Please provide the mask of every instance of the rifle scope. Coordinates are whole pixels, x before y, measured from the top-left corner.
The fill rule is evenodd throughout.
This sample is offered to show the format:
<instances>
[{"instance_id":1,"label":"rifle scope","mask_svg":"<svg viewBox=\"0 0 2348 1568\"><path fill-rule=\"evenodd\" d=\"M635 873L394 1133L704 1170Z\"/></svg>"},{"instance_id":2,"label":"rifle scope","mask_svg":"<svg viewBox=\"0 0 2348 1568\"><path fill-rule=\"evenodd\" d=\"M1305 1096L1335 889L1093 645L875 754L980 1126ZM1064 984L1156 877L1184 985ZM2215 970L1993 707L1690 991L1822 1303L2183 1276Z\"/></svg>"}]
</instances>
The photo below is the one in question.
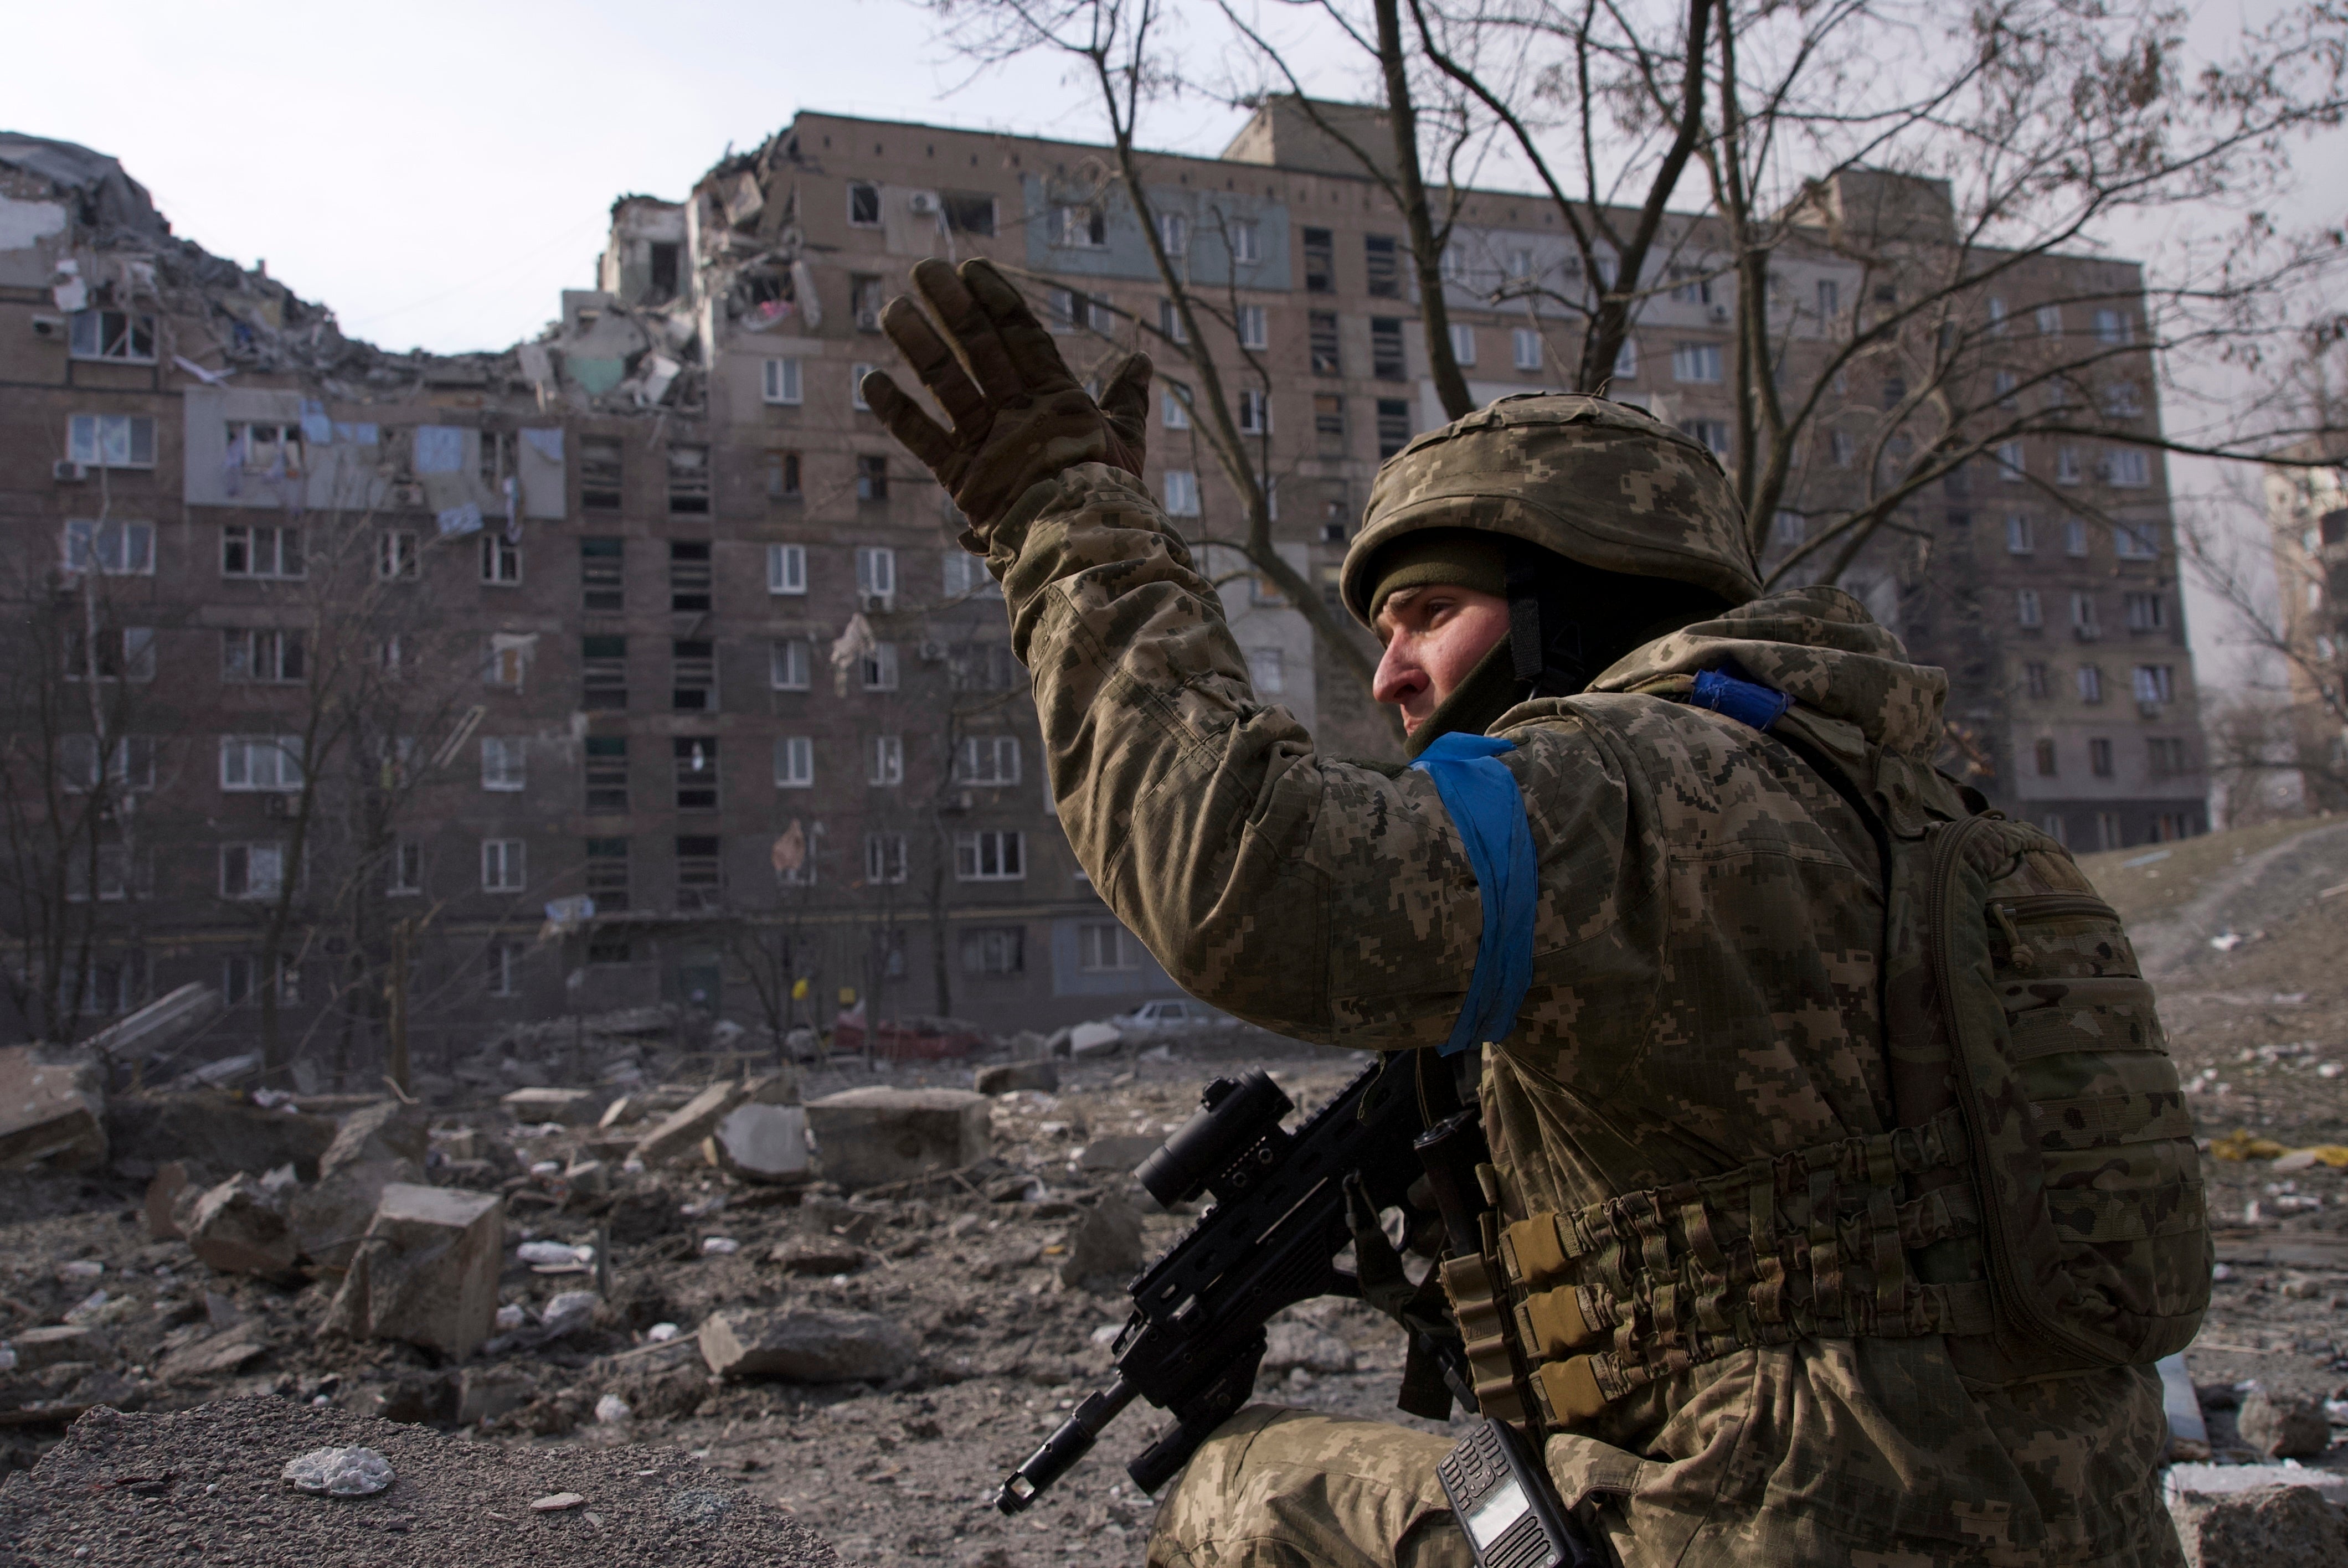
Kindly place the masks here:
<instances>
[{"instance_id":1,"label":"rifle scope","mask_svg":"<svg viewBox=\"0 0 2348 1568\"><path fill-rule=\"evenodd\" d=\"M1275 1164L1290 1139L1279 1123L1294 1107L1292 1101L1262 1069L1251 1069L1237 1078L1217 1078L1203 1090L1200 1109L1136 1169L1137 1179L1163 1207L1171 1208L1210 1191L1220 1203L1244 1190L1260 1172Z\"/></svg>"}]
</instances>

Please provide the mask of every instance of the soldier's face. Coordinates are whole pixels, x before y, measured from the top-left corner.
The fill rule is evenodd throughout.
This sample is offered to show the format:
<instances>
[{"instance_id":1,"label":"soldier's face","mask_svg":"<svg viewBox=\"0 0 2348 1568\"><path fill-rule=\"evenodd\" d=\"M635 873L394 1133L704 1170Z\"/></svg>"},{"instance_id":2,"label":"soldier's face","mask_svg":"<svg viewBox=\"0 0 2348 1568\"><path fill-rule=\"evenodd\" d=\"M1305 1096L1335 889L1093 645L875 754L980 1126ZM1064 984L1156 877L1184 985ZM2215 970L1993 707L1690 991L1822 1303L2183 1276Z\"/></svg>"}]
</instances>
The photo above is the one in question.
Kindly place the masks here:
<instances>
[{"instance_id":1,"label":"soldier's face","mask_svg":"<svg viewBox=\"0 0 2348 1568\"><path fill-rule=\"evenodd\" d=\"M1499 595L1468 588L1437 585L1399 589L1384 601L1374 626L1385 648L1372 689L1375 700L1399 706L1406 733L1414 732L1468 677L1485 655L1508 634L1508 601Z\"/></svg>"}]
</instances>

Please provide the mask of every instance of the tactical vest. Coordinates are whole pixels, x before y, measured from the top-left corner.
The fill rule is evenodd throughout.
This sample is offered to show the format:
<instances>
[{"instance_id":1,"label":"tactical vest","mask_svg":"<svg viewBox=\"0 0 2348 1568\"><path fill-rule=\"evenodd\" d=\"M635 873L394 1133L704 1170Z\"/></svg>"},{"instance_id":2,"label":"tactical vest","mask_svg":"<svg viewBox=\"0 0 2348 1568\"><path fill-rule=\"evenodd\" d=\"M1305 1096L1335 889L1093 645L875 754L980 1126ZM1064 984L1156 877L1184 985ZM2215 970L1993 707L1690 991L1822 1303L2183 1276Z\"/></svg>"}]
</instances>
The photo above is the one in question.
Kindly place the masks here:
<instances>
[{"instance_id":1,"label":"tactical vest","mask_svg":"<svg viewBox=\"0 0 2348 1568\"><path fill-rule=\"evenodd\" d=\"M1738 1170L1500 1226L1488 1213L1482 1251L1441 1266L1485 1414L1558 1430L1586 1419L1633 1389L1737 1351L1808 1337L1943 1336L1961 1375L1988 1383L2156 1361L2192 1341L2209 1297L2212 1255L2191 1121L2145 979L2119 919L2055 839L1988 810L1945 778L1866 743L1856 727L1787 705L1779 694L1745 685L1715 706L1787 743L1843 794L1876 834L1886 875L1885 1031L1895 1129L1756 1161ZM1709 675L1659 680L1652 694L1688 699Z\"/></svg>"}]
</instances>

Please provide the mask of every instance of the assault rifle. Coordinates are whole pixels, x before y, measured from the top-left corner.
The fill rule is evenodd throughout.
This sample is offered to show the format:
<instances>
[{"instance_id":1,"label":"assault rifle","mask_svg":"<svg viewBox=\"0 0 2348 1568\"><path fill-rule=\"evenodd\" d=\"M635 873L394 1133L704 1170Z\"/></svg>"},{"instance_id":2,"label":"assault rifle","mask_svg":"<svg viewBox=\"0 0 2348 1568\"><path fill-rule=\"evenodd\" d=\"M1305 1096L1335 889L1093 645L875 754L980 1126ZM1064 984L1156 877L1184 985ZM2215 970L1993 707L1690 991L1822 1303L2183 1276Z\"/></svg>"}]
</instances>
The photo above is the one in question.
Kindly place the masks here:
<instances>
[{"instance_id":1,"label":"assault rifle","mask_svg":"<svg viewBox=\"0 0 2348 1568\"><path fill-rule=\"evenodd\" d=\"M1371 1065L1292 1133L1280 1124L1294 1103L1261 1069L1213 1081L1204 1091L1201 1110L1140 1165L1135 1174L1154 1198L1169 1208L1210 1193L1216 1202L1170 1250L1132 1281L1133 1313L1113 1346L1117 1375L1108 1387L1093 1393L1002 1486L994 1502L1006 1515L1020 1512L1079 1460L1112 1420L1137 1397L1171 1413L1175 1422L1127 1467L1140 1489L1152 1493L1176 1474L1210 1434L1241 1408L1253 1389L1271 1318L1290 1305L1324 1295L1359 1297L1364 1282L1334 1261L1355 1238L1354 1225L1395 1207L1409 1212L1408 1191L1423 1171L1413 1146L1424 1131L1409 1052Z\"/></svg>"}]
</instances>

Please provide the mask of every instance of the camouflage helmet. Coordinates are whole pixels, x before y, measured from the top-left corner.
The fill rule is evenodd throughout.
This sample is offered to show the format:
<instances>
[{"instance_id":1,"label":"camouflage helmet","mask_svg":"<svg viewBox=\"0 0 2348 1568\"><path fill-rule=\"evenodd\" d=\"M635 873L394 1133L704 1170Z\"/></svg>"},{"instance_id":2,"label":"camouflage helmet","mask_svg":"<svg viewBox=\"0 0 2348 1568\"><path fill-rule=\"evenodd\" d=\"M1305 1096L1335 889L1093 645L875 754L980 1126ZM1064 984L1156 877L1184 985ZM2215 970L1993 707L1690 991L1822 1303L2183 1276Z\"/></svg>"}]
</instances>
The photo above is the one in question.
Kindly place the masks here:
<instances>
[{"instance_id":1,"label":"camouflage helmet","mask_svg":"<svg viewBox=\"0 0 2348 1568\"><path fill-rule=\"evenodd\" d=\"M1407 535L1431 529L1482 529L1522 539L1583 565L1624 574L1676 580L1710 589L1734 607L1759 597L1761 588L1741 507L1717 459L1701 442L1625 404L1584 395L1537 393L1509 396L1414 440L1381 468L1372 489L1365 522L1348 552L1341 572L1341 596L1353 615L1368 625L1375 559L1385 547Z\"/></svg>"}]
</instances>

